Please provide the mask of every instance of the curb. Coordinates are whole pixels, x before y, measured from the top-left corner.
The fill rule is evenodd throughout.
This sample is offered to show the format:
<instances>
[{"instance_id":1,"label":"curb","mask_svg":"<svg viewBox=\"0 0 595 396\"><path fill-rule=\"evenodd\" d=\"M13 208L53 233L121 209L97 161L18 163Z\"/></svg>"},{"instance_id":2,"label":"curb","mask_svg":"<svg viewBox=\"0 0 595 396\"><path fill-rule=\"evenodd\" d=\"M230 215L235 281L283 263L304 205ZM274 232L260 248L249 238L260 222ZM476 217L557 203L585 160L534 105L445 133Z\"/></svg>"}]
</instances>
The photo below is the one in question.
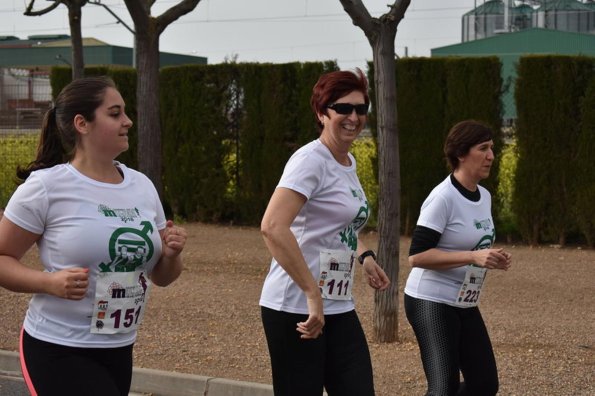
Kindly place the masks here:
<instances>
[{"instance_id":1,"label":"curb","mask_svg":"<svg viewBox=\"0 0 595 396\"><path fill-rule=\"evenodd\" d=\"M222 378L211 377L158 370L134 367L131 388L131 395L146 394L153 396L273 396L273 390L272 385L231 380ZM19 356L17 352L6 351L0 350L0 376L13 378L18 377L22 382Z\"/></svg>"}]
</instances>

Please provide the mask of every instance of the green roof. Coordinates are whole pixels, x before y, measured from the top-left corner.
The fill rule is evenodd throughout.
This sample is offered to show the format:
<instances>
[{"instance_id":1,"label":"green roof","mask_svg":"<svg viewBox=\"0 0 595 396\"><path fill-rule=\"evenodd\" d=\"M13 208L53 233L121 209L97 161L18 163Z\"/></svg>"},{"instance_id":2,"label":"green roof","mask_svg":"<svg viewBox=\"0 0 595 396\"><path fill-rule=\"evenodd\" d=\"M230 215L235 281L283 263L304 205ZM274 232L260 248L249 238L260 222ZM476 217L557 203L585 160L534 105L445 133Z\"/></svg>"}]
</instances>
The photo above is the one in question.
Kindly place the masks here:
<instances>
[{"instance_id":1,"label":"green roof","mask_svg":"<svg viewBox=\"0 0 595 396\"><path fill-rule=\"evenodd\" d=\"M14 67L29 68L33 67L46 68L56 65L71 64L72 48L69 35L35 35L23 40L10 36L0 37L0 67ZM133 53L132 48L110 45L92 38L83 38L83 54L85 65L114 65L131 66ZM160 66L171 66L185 64L207 64L207 58L197 56L160 52Z\"/></svg>"},{"instance_id":2,"label":"green roof","mask_svg":"<svg viewBox=\"0 0 595 396\"><path fill-rule=\"evenodd\" d=\"M509 54L519 55L540 53L555 54L566 54L570 55L581 54L595 56L595 35L561 31L557 30L538 28L531 28L516 32L501 34L490 37L432 49L431 52L432 56L460 55L471 56L475 55L479 56Z\"/></svg>"}]
</instances>

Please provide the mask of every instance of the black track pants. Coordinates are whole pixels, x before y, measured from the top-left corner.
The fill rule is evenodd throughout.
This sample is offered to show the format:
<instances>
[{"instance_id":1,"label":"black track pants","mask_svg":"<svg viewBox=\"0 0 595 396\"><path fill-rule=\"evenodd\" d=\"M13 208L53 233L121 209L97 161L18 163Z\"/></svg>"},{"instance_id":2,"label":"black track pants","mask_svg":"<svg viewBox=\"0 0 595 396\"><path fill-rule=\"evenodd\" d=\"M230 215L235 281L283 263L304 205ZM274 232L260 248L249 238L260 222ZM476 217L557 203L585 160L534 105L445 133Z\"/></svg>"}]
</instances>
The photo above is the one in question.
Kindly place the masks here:
<instances>
[{"instance_id":1,"label":"black track pants","mask_svg":"<svg viewBox=\"0 0 595 396\"><path fill-rule=\"evenodd\" d=\"M284 312L261 307L262 318L271 360L274 392L275 396L321 396L325 387L328 396L374 396L372 366L367 341L356 312L352 311L341 314L325 315L325 324L322 335L315 339L302 339L296 330L298 322L306 321L308 316Z\"/></svg>"}]
</instances>

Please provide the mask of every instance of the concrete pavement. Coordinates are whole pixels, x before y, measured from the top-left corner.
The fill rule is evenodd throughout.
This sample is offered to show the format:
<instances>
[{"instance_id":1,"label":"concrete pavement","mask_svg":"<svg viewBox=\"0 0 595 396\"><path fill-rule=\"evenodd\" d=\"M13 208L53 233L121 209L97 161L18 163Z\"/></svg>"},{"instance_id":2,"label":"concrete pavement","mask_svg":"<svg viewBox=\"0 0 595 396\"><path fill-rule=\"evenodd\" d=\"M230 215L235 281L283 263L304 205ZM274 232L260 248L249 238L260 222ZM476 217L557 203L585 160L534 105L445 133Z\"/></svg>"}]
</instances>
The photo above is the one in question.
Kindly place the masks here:
<instances>
[{"instance_id":1,"label":"concrete pavement","mask_svg":"<svg viewBox=\"0 0 595 396\"><path fill-rule=\"evenodd\" d=\"M273 390L271 385L230 380L222 378L210 377L134 367L130 396L150 395L155 396L273 396ZM28 392L22 379L18 353L0 350L0 396L28 396Z\"/></svg>"}]
</instances>

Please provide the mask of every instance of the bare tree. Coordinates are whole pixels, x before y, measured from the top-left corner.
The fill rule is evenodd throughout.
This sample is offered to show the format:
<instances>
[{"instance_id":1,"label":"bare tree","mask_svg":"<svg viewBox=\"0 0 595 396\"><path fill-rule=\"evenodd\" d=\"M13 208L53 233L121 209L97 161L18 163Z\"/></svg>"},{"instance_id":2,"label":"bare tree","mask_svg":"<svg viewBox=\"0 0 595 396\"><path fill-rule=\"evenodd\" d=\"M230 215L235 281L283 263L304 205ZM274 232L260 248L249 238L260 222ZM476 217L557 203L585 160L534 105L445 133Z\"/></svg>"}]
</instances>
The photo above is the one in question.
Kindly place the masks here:
<instances>
[{"instance_id":1,"label":"bare tree","mask_svg":"<svg viewBox=\"0 0 595 396\"><path fill-rule=\"evenodd\" d=\"M182 0L157 17L151 16L151 8L156 0L125 0L125 3L135 25L136 62L137 68L137 116L138 144L137 153L139 170L146 174L153 182L159 194L162 195L163 189L163 184L161 179L162 169L161 133L159 112L159 37L166 27L182 16L194 10L201 0Z\"/></svg>"},{"instance_id":2,"label":"bare tree","mask_svg":"<svg viewBox=\"0 0 595 396\"><path fill-rule=\"evenodd\" d=\"M72 65L72 80L82 77L84 74L84 63L81 24L82 8L87 2L87 0L54 0L52 4L41 10L33 11L35 0L30 0L30 1L24 13L27 16L41 16L57 8L60 4L64 4L68 9L70 31L72 47Z\"/></svg>"},{"instance_id":3,"label":"bare tree","mask_svg":"<svg viewBox=\"0 0 595 396\"><path fill-rule=\"evenodd\" d=\"M378 18L373 18L360 0L340 0L341 4L356 26L363 30L373 50L374 80L376 95L379 186L379 209L378 220L379 236L378 259L391 281L391 287L385 292L375 292L374 331L376 339L380 342L393 342L398 340L398 291L400 220L400 174L395 71L395 40L398 25L403 18L411 0L396 0L390 6L390 11Z\"/></svg>"}]
</instances>

